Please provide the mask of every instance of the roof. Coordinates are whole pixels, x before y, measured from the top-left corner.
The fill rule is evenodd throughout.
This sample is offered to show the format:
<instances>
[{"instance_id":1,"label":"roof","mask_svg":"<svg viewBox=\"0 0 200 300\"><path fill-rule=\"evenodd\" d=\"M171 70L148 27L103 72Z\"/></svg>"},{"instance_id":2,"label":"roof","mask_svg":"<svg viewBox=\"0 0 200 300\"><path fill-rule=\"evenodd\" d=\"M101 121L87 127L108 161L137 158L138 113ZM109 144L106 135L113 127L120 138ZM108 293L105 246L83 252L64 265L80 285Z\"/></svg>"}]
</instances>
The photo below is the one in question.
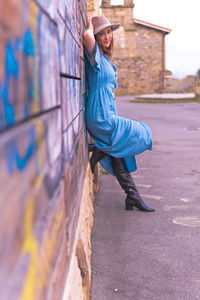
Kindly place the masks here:
<instances>
[{"instance_id":1,"label":"roof","mask_svg":"<svg viewBox=\"0 0 200 300\"><path fill-rule=\"evenodd\" d=\"M162 27L148 22L137 19L134 18L134 22L137 24L144 25L142 26L150 27L150 28L165 32L165 34L167 34L171 32L172 30L168 28Z\"/></svg>"}]
</instances>

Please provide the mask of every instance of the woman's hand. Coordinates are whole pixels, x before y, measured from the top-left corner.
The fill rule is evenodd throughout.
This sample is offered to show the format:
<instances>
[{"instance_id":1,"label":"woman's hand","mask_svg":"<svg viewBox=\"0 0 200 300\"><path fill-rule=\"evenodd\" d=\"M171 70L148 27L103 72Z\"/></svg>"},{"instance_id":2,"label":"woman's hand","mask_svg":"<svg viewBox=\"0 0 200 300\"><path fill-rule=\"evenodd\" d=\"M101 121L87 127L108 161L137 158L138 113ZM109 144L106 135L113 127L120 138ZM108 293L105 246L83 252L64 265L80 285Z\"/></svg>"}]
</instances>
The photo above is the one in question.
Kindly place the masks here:
<instances>
[{"instance_id":1,"label":"woman's hand","mask_svg":"<svg viewBox=\"0 0 200 300\"><path fill-rule=\"evenodd\" d=\"M93 30L91 31L93 32L94 31L93 24L92 25L92 20L93 16L89 16L91 17L87 17L87 21L86 26L87 24L87 29Z\"/></svg>"}]
</instances>

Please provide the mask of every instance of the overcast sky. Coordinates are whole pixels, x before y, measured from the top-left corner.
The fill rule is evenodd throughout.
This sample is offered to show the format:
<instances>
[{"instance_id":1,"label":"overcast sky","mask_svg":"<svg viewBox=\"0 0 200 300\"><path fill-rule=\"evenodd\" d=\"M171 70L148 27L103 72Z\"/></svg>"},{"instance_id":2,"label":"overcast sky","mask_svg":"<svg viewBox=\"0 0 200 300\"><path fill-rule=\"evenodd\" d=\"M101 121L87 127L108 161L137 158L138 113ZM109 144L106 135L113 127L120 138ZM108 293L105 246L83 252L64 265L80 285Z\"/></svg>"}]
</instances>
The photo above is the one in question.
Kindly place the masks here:
<instances>
[{"instance_id":1,"label":"overcast sky","mask_svg":"<svg viewBox=\"0 0 200 300\"><path fill-rule=\"evenodd\" d=\"M134 17L154 24L172 29L172 32L166 36L166 68L172 71L174 76L181 78L187 75L194 75L200 67L200 0L134 0L135 7L134 8ZM111 4L123 4L124 0L111 0Z\"/></svg>"}]
</instances>

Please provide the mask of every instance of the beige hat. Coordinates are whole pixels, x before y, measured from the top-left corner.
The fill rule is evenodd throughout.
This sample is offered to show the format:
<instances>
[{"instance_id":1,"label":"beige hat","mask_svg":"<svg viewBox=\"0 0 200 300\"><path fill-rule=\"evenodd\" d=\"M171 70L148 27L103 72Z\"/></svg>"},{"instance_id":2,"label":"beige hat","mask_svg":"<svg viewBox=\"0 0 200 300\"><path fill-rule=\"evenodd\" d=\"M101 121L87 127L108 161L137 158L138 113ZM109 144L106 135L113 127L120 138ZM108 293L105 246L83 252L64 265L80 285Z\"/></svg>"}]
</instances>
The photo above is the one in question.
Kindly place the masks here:
<instances>
[{"instance_id":1,"label":"beige hat","mask_svg":"<svg viewBox=\"0 0 200 300\"><path fill-rule=\"evenodd\" d=\"M107 27L111 27L112 31L113 31L119 28L120 26L120 24L119 23L115 24L111 24L109 20L103 15L99 15L101 16L93 16L92 19L92 23L94 30L94 35L98 33L103 30L103 29Z\"/></svg>"}]
</instances>

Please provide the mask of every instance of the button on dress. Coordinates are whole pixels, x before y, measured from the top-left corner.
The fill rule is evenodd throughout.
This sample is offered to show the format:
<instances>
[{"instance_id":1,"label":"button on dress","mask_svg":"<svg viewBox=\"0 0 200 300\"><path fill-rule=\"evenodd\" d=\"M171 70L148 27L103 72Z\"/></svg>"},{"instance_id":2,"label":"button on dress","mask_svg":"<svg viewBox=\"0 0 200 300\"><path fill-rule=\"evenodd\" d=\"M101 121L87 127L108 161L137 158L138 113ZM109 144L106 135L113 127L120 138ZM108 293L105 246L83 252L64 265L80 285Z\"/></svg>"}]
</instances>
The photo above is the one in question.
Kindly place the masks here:
<instances>
[{"instance_id":1,"label":"button on dress","mask_svg":"<svg viewBox=\"0 0 200 300\"><path fill-rule=\"evenodd\" d=\"M152 150L152 137L150 128L144 123L119 116L116 111L116 106L114 94L114 90L117 86L117 68L104 53L101 54L96 41L95 46L95 65L92 65L86 48L85 47L86 67L86 77L88 85L88 93L86 111L86 125L91 137L95 141L94 146L103 151L109 155L104 158L100 161L101 164L110 174L115 175L112 165L112 160L110 156L121 158L124 165L128 172L132 172L137 169L137 165L135 156L147 150Z\"/></svg>"}]
</instances>

